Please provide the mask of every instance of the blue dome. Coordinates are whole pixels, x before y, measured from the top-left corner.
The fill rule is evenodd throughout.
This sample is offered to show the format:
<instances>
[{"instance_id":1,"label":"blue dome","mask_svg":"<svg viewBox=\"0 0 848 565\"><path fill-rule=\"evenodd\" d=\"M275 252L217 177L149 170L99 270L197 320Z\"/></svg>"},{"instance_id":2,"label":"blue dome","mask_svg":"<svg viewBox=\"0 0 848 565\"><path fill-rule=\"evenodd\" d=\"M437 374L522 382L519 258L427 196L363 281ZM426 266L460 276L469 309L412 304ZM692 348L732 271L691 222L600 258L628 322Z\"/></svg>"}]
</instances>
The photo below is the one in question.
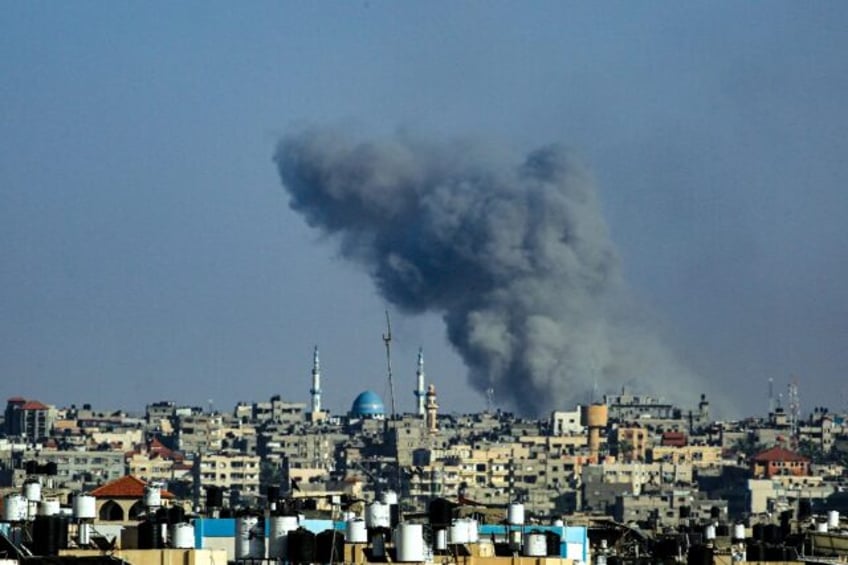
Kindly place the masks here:
<instances>
[{"instance_id":1,"label":"blue dome","mask_svg":"<svg viewBox=\"0 0 848 565\"><path fill-rule=\"evenodd\" d=\"M357 417L376 417L385 415L385 407L381 398L374 391L364 391L357 396L352 405L351 411L351 415Z\"/></svg>"}]
</instances>

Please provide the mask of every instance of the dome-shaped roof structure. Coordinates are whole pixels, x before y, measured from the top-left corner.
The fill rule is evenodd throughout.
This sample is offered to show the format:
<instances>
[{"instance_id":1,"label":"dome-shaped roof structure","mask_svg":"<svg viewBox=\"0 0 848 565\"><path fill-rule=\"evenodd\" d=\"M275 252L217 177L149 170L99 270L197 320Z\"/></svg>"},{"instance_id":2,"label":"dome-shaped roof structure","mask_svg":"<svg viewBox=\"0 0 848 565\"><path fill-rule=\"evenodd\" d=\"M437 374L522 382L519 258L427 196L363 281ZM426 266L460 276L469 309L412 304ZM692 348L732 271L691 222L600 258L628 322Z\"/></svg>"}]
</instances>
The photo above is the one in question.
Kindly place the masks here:
<instances>
[{"instance_id":1,"label":"dome-shaped roof structure","mask_svg":"<svg viewBox=\"0 0 848 565\"><path fill-rule=\"evenodd\" d=\"M385 416L385 407L381 398L373 391L368 390L359 394L353 402L351 410L351 415L355 417L375 418Z\"/></svg>"}]
</instances>

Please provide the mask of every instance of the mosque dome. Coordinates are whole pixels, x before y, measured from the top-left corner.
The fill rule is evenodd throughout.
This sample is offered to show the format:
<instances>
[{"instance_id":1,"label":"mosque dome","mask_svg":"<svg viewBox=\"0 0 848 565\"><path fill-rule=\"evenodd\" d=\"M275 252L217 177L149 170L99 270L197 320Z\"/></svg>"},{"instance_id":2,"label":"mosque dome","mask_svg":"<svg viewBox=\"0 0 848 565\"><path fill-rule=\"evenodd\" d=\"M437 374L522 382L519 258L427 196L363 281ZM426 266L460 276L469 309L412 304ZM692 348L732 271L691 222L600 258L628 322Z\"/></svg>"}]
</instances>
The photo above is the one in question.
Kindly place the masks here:
<instances>
[{"instance_id":1,"label":"mosque dome","mask_svg":"<svg viewBox=\"0 0 848 565\"><path fill-rule=\"evenodd\" d=\"M379 418L385 416L385 407L381 398L373 391L368 390L359 394L353 402L351 410L351 415L355 417L370 418Z\"/></svg>"}]
</instances>

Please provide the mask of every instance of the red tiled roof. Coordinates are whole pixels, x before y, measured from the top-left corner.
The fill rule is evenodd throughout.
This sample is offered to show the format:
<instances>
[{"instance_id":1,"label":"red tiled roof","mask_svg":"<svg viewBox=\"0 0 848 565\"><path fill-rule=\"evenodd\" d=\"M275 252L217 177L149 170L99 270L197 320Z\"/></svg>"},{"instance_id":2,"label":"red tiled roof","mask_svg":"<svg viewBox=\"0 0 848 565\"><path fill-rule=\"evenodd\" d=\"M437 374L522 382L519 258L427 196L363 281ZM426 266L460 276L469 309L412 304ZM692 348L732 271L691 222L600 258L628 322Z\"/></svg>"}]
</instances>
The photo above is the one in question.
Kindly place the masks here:
<instances>
[{"instance_id":1,"label":"red tiled roof","mask_svg":"<svg viewBox=\"0 0 848 565\"><path fill-rule=\"evenodd\" d=\"M753 461L762 463L775 462L808 462L809 459L779 446L775 446L757 454L753 457Z\"/></svg>"},{"instance_id":2,"label":"red tiled roof","mask_svg":"<svg viewBox=\"0 0 848 565\"><path fill-rule=\"evenodd\" d=\"M142 498L144 494L144 489L147 484L145 481L131 475L130 474L105 484L93 490L90 494L98 498ZM161 489L161 497L169 499L175 496L165 489Z\"/></svg>"},{"instance_id":3,"label":"red tiled roof","mask_svg":"<svg viewBox=\"0 0 848 565\"><path fill-rule=\"evenodd\" d=\"M37 401L32 400L27 402L20 407L21 410L49 410L48 406L47 406L42 403Z\"/></svg>"}]
</instances>

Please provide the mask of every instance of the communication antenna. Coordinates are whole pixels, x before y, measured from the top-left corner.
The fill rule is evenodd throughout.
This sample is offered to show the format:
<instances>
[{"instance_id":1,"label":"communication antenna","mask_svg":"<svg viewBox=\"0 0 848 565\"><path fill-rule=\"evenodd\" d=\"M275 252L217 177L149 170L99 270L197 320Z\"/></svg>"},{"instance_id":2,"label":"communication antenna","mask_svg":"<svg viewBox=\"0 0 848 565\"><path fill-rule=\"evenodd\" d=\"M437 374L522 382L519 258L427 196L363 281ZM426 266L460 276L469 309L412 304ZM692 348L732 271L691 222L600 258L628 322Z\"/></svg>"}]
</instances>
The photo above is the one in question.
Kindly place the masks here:
<instances>
[{"instance_id":1,"label":"communication antenna","mask_svg":"<svg viewBox=\"0 0 848 565\"><path fill-rule=\"evenodd\" d=\"M387 325L387 333L383 334L382 338L384 342L386 350L387 367L387 371L390 393L391 415L393 420L395 416L395 402L393 381L391 359L391 340L392 340L390 319L388 309L385 313Z\"/></svg>"},{"instance_id":2,"label":"communication antenna","mask_svg":"<svg viewBox=\"0 0 848 565\"><path fill-rule=\"evenodd\" d=\"M390 319L388 309L385 311L387 327L387 331L382 337L386 348L387 370L390 394L391 414L391 420L395 420L395 400L391 361L391 340L392 340ZM399 497L402 493L402 473L399 461L399 437L397 434L399 429L396 423L396 440L397 444L395 456L396 476L398 492ZM403 513L399 510L399 521L403 522Z\"/></svg>"},{"instance_id":3,"label":"communication antenna","mask_svg":"<svg viewBox=\"0 0 848 565\"><path fill-rule=\"evenodd\" d=\"M493 409L494 399L494 388L490 387L485 390L486 400L486 409L487 413L491 414Z\"/></svg>"}]
</instances>

